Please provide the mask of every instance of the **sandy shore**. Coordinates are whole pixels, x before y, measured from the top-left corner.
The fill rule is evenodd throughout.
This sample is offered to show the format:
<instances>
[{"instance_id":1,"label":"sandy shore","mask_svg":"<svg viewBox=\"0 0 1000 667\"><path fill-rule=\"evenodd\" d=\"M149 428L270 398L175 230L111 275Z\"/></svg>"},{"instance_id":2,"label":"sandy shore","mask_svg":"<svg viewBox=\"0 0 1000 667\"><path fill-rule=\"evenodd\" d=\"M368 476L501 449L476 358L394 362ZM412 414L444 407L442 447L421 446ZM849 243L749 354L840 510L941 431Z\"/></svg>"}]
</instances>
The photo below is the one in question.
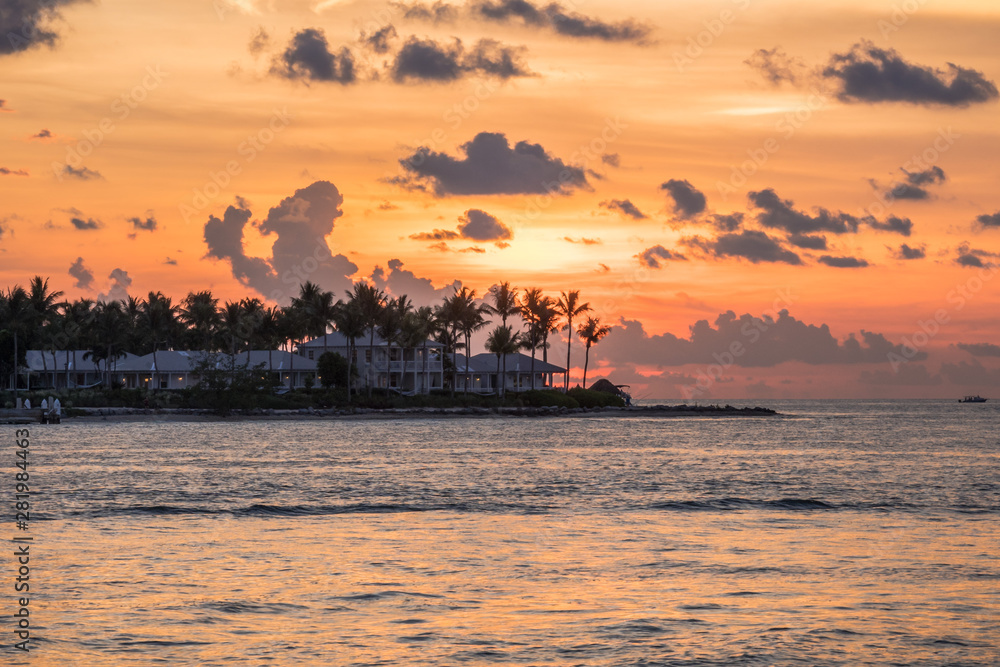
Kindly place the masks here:
<instances>
[{"instance_id":1,"label":"sandy shore","mask_svg":"<svg viewBox=\"0 0 1000 667\"><path fill-rule=\"evenodd\" d=\"M766 417L778 415L775 411L763 407L745 408L722 406L655 405L623 408L495 408L415 408L378 410L359 408L352 410L327 409L281 410L260 410L236 413L224 418L206 411L185 409L148 410L128 408L76 408L73 417L63 417L63 423L100 421L135 422L193 421L202 422L260 420L375 420L465 418L600 418L604 417L663 418L696 417Z\"/></svg>"}]
</instances>

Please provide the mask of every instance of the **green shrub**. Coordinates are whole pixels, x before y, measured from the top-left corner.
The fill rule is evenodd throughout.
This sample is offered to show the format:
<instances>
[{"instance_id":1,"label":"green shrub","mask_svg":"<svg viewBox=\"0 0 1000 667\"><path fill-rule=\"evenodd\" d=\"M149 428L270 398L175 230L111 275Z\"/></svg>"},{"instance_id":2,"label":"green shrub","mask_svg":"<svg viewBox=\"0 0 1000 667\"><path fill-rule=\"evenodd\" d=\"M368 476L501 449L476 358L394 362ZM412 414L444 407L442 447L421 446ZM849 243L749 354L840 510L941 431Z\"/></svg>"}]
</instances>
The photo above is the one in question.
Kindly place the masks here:
<instances>
[{"instance_id":1,"label":"green shrub","mask_svg":"<svg viewBox=\"0 0 1000 667\"><path fill-rule=\"evenodd\" d=\"M624 400L620 397L609 393L590 390L579 387L575 387L568 392L568 395L577 401L581 407L588 408L607 407L609 406L622 407L626 406Z\"/></svg>"},{"instance_id":2,"label":"green shrub","mask_svg":"<svg viewBox=\"0 0 1000 667\"><path fill-rule=\"evenodd\" d=\"M532 390L518 394L518 399L525 405L533 407L557 407L576 408L580 407L580 403L573 397L554 390Z\"/></svg>"}]
</instances>

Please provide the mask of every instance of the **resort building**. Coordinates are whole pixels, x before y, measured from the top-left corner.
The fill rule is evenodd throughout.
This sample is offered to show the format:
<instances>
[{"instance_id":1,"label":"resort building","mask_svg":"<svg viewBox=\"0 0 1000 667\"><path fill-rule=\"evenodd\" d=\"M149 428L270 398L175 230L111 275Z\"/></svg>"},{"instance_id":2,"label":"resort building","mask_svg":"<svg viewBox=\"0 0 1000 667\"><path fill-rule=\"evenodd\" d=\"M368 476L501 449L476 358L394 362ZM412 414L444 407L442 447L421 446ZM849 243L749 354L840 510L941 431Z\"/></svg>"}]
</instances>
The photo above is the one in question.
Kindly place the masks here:
<instances>
[{"instance_id":1,"label":"resort building","mask_svg":"<svg viewBox=\"0 0 1000 667\"><path fill-rule=\"evenodd\" d=\"M377 334L371 347L369 334L354 340L354 357L352 364L357 370L356 386L392 389L405 393L427 393L433 389L441 389L444 385L444 345L428 339L418 346L403 348L397 345L390 345ZM297 349L299 355L315 363L324 352L334 352L347 359L349 355L349 340L337 331L301 344Z\"/></svg>"},{"instance_id":2,"label":"resort building","mask_svg":"<svg viewBox=\"0 0 1000 667\"><path fill-rule=\"evenodd\" d=\"M534 385L532 381L532 360L530 356L520 353L506 355L505 392L527 391L533 389L544 389L561 388L567 369L546 362L539 358L534 359ZM465 364L465 356L461 354L454 355L455 365L458 370L456 381L456 391L465 391L468 384L468 391L478 393L497 393L501 384L499 377L503 374L503 358L501 357L499 367L497 354L481 353L470 357L467 370ZM561 376L557 383L555 376Z\"/></svg>"}]
</instances>

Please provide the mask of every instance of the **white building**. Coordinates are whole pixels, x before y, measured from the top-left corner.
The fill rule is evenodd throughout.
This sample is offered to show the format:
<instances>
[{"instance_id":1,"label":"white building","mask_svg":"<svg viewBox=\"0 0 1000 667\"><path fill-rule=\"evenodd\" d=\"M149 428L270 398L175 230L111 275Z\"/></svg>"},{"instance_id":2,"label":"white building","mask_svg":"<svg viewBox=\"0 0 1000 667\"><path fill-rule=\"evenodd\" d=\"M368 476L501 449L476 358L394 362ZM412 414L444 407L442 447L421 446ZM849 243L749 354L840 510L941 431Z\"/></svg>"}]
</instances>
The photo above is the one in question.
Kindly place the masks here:
<instances>
[{"instance_id":1,"label":"white building","mask_svg":"<svg viewBox=\"0 0 1000 667\"><path fill-rule=\"evenodd\" d=\"M532 369L532 359L528 355L517 353L506 356L505 392L527 391L533 389L545 389L560 388L564 385L562 379L556 384L555 375L565 376L566 369L536 358ZM500 386L500 376L503 370L503 361L501 357L499 368L497 355L488 352L470 356L467 373L465 369L465 356L461 354L455 355L455 365L458 370L456 381L456 391L466 391L466 382L468 382L468 391L478 393L496 393ZM532 384L532 370L534 374L534 384Z\"/></svg>"},{"instance_id":2,"label":"white building","mask_svg":"<svg viewBox=\"0 0 1000 667\"><path fill-rule=\"evenodd\" d=\"M354 358L352 363L358 373L357 385L398 390L403 393L426 393L433 389L443 389L444 375L444 345L429 339L419 346L405 349L395 345L391 346L376 334L373 346L369 349L370 336L366 335L354 341ZM336 353L348 359L348 339L337 331L301 344L298 348L298 354L314 363L326 351Z\"/></svg>"}]
</instances>

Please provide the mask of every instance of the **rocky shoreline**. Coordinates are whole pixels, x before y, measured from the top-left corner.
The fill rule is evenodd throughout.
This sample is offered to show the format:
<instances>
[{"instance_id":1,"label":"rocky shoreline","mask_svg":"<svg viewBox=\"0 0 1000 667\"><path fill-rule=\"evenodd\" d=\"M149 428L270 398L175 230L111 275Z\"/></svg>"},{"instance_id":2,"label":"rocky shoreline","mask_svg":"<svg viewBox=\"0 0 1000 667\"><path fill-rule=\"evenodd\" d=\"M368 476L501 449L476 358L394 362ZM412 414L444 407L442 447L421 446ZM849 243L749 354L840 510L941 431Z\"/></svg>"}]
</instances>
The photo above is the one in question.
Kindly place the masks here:
<instances>
[{"instance_id":1,"label":"rocky shoreline","mask_svg":"<svg viewBox=\"0 0 1000 667\"><path fill-rule=\"evenodd\" d=\"M310 419L382 419L496 417L583 417L762 417L779 415L775 410L762 407L749 407L739 408L729 405L684 405L583 408L549 407L509 407L495 408L473 407L372 409L366 408L340 409L264 409L236 412L223 419L209 410L189 409L164 409L148 410L132 408L76 408L68 421L76 420L157 421L220 421Z\"/></svg>"}]
</instances>

